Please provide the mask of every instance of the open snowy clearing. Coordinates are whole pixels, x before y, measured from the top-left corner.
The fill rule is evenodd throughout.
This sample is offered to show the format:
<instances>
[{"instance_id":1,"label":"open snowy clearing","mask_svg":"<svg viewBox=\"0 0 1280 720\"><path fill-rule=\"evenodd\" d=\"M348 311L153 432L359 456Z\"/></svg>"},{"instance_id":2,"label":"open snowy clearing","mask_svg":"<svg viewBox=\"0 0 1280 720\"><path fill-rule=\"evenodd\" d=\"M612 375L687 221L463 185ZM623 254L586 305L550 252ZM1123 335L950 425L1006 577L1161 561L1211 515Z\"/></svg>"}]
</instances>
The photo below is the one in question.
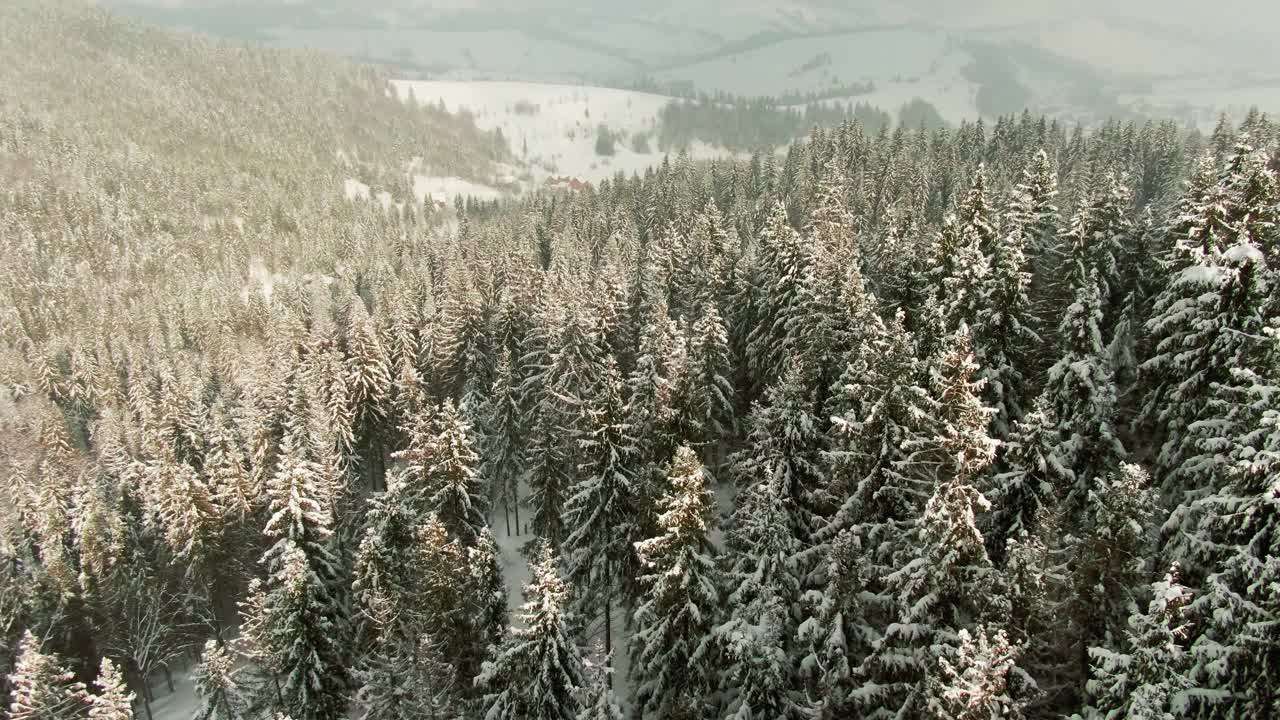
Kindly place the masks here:
<instances>
[{"instance_id":1,"label":"open snowy clearing","mask_svg":"<svg viewBox=\"0 0 1280 720\"><path fill-rule=\"evenodd\" d=\"M402 99L412 98L421 103L444 103L448 111L470 111L481 130L501 130L517 159L521 185L526 189L543 185L548 178L567 177L595 183L618 174L642 173L645 169L661 162L662 155L655 150L654 135L659 123L659 111L673 99L664 95L589 86L512 82L396 81L394 86ZM603 123L617 137L612 157L597 154L598 131ZM717 157L726 152L697 142L688 151L694 159ZM645 135L652 152L638 152L632 147L635 137Z\"/></svg>"}]
</instances>

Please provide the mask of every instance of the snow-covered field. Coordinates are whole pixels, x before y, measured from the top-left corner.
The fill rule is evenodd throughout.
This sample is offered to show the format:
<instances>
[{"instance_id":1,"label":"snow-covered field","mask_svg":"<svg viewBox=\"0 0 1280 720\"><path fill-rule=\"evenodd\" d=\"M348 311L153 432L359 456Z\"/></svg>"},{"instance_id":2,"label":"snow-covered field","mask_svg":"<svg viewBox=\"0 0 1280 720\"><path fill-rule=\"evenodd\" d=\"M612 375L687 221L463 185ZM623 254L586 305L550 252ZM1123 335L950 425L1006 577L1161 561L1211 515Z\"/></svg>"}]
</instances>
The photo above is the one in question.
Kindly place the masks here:
<instances>
[{"instance_id":1,"label":"snow-covered field","mask_svg":"<svg viewBox=\"0 0 1280 720\"><path fill-rule=\"evenodd\" d=\"M648 136L651 150L656 144L653 139L659 120L659 112L672 98L663 95L589 86L519 82L396 81L395 86L402 99L412 97L422 103L443 102L450 111L468 110L481 130L501 129L520 165L516 170L524 187L539 186L549 178L561 176L596 183L619 173L639 173L662 161L658 152L635 152L632 142L637 135ZM602 124L618 137L613 156L601 156L596 149L598 130ZM690 148L691 157L704 158L722 155L724 151L700 143Z\"/></svg>"}]
</instances>

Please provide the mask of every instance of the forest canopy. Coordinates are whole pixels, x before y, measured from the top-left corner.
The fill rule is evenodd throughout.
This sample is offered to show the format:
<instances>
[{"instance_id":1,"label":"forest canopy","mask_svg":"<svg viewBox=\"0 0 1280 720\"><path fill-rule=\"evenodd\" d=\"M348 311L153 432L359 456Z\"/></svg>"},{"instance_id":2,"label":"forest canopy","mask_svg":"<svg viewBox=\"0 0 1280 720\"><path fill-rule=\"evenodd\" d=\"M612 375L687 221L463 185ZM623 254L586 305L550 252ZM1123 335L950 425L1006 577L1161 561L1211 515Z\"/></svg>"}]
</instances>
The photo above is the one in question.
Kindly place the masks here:
<instances>
[{"instance_id":1,"label":"forest canopy","mask_svg":"<svg viewBox=\"0 0 1280 720\"><path fill-rule=\"evenodd\" d=\"M826 116L784 151L702 162L667 156L642 175L443 210L414 201L412 169L423 160L474 178L506 155L466 117L398 101L377 71L325 58L162 33L76 3L23 0L0 7L0 184L0 473L10 484L0 506L0 671L12 718L123 718L152 713L157 681L195 658L196 718L572 720L633 718L1238 718L1275 716L1280 640L1278 485L1280 350L1280 126L1256 111L1205 136L1169 122L1110 122L1091 129L1025 113L949 126ZM342 181L354 175L391 198L344 197ZM719 122L716 105L688 104L689 123Z\"/></svg>"}]
</instances>

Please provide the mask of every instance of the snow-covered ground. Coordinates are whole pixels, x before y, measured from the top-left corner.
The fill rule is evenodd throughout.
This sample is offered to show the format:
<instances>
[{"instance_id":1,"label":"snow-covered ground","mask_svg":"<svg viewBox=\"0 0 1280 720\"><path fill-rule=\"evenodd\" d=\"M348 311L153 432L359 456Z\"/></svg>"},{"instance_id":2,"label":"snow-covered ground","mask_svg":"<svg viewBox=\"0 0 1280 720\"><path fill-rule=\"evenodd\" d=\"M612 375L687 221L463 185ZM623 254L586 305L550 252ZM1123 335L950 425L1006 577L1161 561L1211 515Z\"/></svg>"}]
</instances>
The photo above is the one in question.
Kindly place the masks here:
<instances>
[{"instance_id":1,"label":"snow-covered ground","mask_svg":"<svg viewBox=\"0 0 1280 720\"><path fill-rule=\"evenodd\" d=\"M191 720L199 706L199 699L196 695L193 681L189 669L173 673L174 692L170 693L165 683L161 680L152 684L153 700L151 708L155 720ZM141 720L146 720L146 713L140 698L136 704L135 716Z\"/></svg>"},{"instance_id":2,"label":"snow-covered ground","mask_svg":"<svg viewBox=\"0 0 1280 720\"><path fill-rule=\"evenodd\" d=\"M395 86L402 99L412 97L421 103L443 102L449 111L467 110L473 115L477 126L484 130L501 129L519 164L515 171L524 189L541 185L549 178L561 176L596 183L620 173L639 173L662 161L658 152L635 152L632 142L637 135L647 135L650 148L654 149L660 111L672 98L663 95L591 86L513 82L396 81ZM603 123L618 138L613 156L601 156L596 149L598 130ZM724 155L724 151L699 142L688 150L695 159Z\"/></svg>"},{"instance_id":3,"label":"snow-covered ground","mask_svg":"<svg viewBox=\"0 0 1280 720\"><path fill-rule=\"evenodd\" d=\"M437 176L415 175L413 189L418 203L429 197L434 201L451 203L456 196L473 197L483 200L491 200L501 197L502 193L496 188L454 176L447 177Z\"/></svg>"}]
</instances>

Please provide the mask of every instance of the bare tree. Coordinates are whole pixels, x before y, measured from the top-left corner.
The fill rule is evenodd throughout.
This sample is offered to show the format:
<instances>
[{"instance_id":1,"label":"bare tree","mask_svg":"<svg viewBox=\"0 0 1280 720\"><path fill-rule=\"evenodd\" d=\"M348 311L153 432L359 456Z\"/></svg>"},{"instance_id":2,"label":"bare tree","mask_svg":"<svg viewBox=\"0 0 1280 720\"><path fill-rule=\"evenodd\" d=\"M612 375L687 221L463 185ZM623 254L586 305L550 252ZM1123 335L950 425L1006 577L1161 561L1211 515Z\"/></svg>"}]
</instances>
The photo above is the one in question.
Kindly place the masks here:
<instances>
[{"instance_id":1,"label":"bare tree","mask_svg":"<svg viewBox=\"0 0 1280 720\"><path fill-rule=\"evenodd\" d=\"M211 623L193 612L191 598L144 574L129 575L124 571L116 576L119 581L107 600L110 611L102 647L106 655L118 661L141 690L140 694L149 720L153 720L151 705L153 699L150 678L157 671L163 671L169 691L173 693L172 667L182 658L198 650L203 640L210 633Z\"/></svg>"}]
</instances>

